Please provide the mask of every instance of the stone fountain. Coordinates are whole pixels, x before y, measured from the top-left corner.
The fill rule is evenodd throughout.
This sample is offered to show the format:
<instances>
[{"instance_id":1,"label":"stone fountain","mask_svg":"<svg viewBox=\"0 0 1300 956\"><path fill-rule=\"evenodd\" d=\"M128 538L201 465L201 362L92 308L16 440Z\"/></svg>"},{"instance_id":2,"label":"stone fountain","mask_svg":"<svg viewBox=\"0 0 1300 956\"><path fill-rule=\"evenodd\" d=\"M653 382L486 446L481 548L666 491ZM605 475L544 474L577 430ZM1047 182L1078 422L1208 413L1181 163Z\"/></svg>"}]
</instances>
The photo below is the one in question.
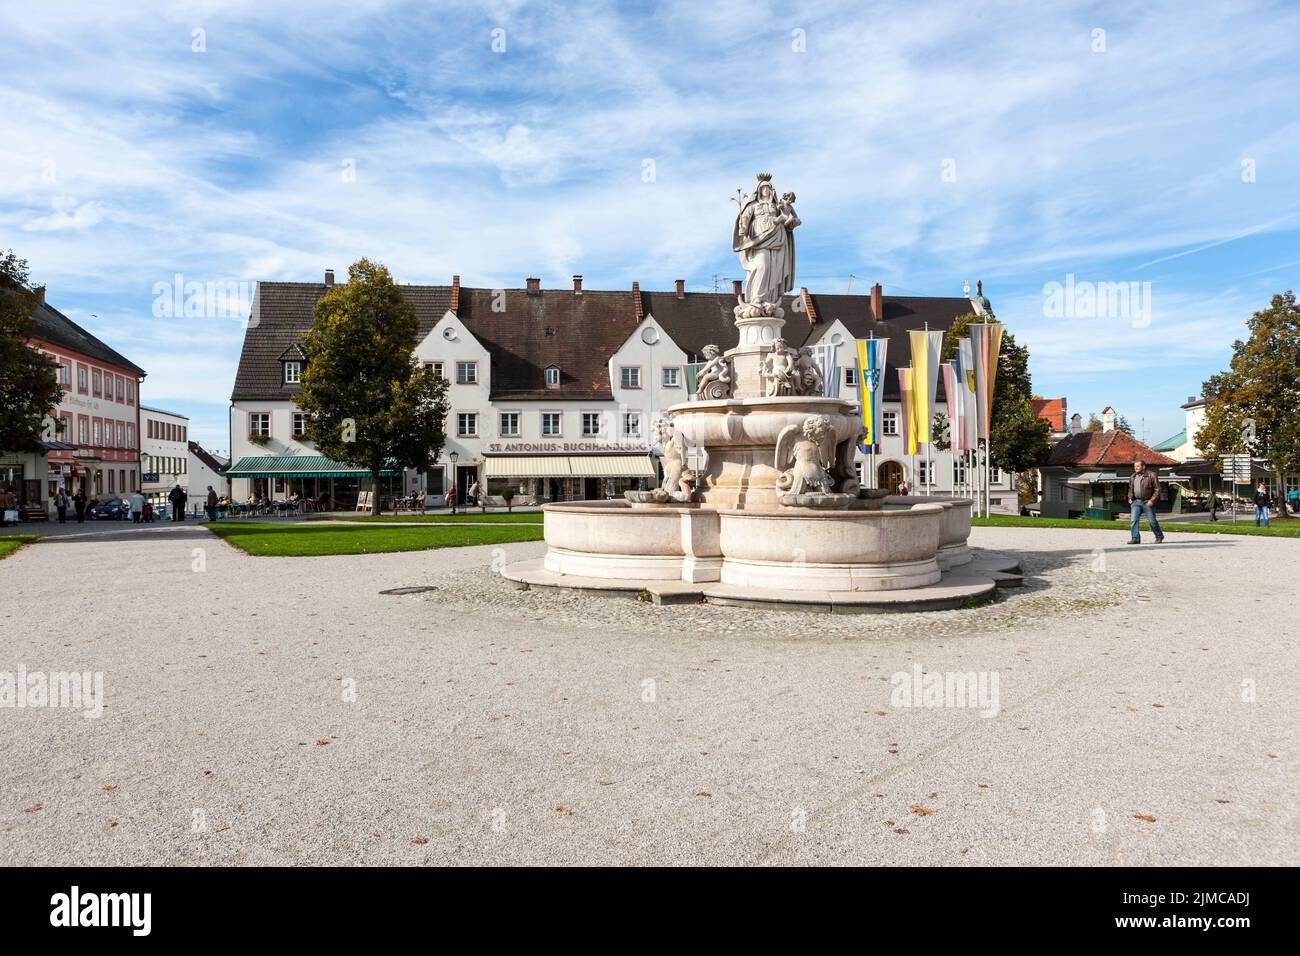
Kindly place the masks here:
<instances>
[{"instance_id":1,"label":"stone fountain","mask_svg":"<svg viewBox=\"0 0 1300 956\"><path fill-rule=\"evenodd\" d=\"M707 602L842 611L950 609L987 596L997 587L1020 583L1015 560L970 549L971 501L955 497L902 497L860 487L853 459L865 432L854 402L825 396L822 374L809 349L790 348L783 339L782 296L794 288L796 211L793 192L777 197L769 174L760 174L753 194L742 196L732 241L746 275L746 286L734 309L739 343L727 351L708 345L695 400L672 406L656 425L664 477L659 489L627 493L627 501L555 503L544 506L545 558L506 566L505 578L530 585L648 594L658 603Z\"/></svg>"}]
</instances>

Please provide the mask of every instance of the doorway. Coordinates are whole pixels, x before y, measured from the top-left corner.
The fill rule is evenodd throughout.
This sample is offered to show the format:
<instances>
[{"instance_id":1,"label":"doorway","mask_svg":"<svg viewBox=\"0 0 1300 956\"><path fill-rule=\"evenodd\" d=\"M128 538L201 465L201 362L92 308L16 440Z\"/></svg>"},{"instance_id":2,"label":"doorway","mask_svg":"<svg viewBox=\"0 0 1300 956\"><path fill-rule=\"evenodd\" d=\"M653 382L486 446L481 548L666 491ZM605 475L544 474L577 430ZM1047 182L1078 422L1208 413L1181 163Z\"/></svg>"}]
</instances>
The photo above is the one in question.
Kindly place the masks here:
<instances>
[{"instance_id":1,"label":"doorway","mask_svg":"<svg viewBox=\"0 0 1300 956\"><path fill-rule=\"evenodd\" d=\"M601 480L598 478L587 477L583 479L583 499L588 501L597 500L600 496L600 484Z\"/></svg>"},{"instance_id":2,"label":"doorway","mask_svg":"<svg viewBox=\"0 0 1300 956\"><path fill-rule=\"evenodd\" d=\"M900 463L893 461L888 461L881 464L877 469L878 487L885 490L890 494L898 494L898 489L904 479L903 467Z\"/></svg>"}]
</instances>

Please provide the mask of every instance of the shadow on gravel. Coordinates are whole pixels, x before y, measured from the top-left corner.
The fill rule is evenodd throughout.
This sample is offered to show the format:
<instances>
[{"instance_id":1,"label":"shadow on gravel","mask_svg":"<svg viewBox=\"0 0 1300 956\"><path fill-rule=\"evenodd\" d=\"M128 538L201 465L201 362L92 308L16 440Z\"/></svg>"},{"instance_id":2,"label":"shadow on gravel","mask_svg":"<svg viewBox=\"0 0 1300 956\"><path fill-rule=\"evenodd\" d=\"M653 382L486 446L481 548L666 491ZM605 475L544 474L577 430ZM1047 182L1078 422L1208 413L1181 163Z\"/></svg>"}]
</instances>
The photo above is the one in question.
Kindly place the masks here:
<instances>
[{"instance_id":1,"label":"shadow on gravel","mask_svg":"<svg viewBox=\"0 0 1300 956\"><path fill-rule=\"evenodd\" d=\"M75 545L96 542L151 541L157 543L209 539L213 536L203 526L195 524L178 524L174 527L140 527L128 524L112 530L97 530L86 532L64 532L42 535L39 544L43 547L51 545Z\"/></svg>"},{"instance_id":2,"label":"shadow on gravel","mask_svg":"<svg viewBox=\"0 0 1300 956\"><path fill-rule=\"evenodd\" d=\"M1041 578L1047 573L1074 565L1084 565L1097 559L1098 555L1104 553L1153 551L1157 553L1171 549L1213 549L1237 546L1239 541L1224 540L1173 542L1166 536L1165 543L1158 545L1151 541L1145 541L1140 545L1128 545L1122 538L1118 543L1087 549L1056 550L1043 552L1025 551L1003 548L998 552L1019 558L1024 578L1023 589L1028 590L1040 590L1051 586Z\"/></svg>"}]
</instances>

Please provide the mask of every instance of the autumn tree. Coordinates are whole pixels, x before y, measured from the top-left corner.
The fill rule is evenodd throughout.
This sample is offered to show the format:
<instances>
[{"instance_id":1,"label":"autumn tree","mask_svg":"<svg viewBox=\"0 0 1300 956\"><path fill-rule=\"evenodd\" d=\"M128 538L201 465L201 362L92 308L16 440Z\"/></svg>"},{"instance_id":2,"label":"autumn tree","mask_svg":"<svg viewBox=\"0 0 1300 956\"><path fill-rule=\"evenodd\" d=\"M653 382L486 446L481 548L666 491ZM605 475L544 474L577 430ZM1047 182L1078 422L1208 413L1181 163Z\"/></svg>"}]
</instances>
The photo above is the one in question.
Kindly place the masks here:
<instances>
[{"instance_id":1,"label":"autumn tree","mask_svg":"<svg viewBox=\"0 0 1300 956\"><path fill-rule=\"evenodd\" d=\"M1205 418L1194 439L1197 446L1207 459L1218 459L1225 455L1244 454L1266 461L1280 489L1285 489L1285 476L1300 471L1300 313L1293 290L1274 295L1268 308L1256 312L1248 322L1249 338L1235 341L1229 368L1204 382ZM1289 517L1285 508L1278 508L1279 515Z\"/></svg>"},{"instance_id":2,"label":"autumn tree","mask_svg":"<svg viewBox=\"0 0 1300 956\"><path fill-rule=\"evenodd\" d=\"M57 379L57 365L52 359L27 345L36 328L33 314L39 302L39 296L28 288L28 264L11 250L0 255L0 451L36 451L43 435L50 437L51 411L62 398L62 388ZM63 424L59 420L52 428L56 431Z\"/></svg>"},{"instance_id":3,"label":"autumn tree","mask_svg":"<svg viewBox=\"0 0 1300 956\"><path fill-rule=\"evenodd\" d=\"M350 265L348 283L332 286L315 305L312 328L301 339L306 361L297 403L308 416L307 438L327 457L368 469L372 479L372 514L380 512L379 479L383 471L410 468L422 471L432 470L445 442L445 422L448 411L445 380L418 364L414 357L418 327L416 312L384 266L363 258Z\"/></svg>"}]
</instances>

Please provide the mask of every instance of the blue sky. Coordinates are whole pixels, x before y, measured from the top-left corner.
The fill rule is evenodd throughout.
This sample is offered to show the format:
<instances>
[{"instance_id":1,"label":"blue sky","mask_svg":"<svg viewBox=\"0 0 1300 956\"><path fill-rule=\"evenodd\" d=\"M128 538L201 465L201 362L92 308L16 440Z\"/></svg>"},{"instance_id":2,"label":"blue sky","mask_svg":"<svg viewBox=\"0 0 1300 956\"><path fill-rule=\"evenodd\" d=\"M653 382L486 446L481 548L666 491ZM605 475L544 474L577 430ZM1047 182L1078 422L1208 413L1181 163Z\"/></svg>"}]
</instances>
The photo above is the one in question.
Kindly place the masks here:
<instances>
[{"instance_id":1,"label":"blue sky","mask_svg":"<svg viewBox=\"0 0 1300 956\"><path fill-rule=\"evenodd\" d=\"M49 1L0 9L0 248L15 248L56 305L147 369L145 402L191 415L193 435L217 450L227 447L226 410L243 330L237 319L154 317L154 287L180 273L188 281L315 280L365 254L386 262L400 281L517 287L531 274L556 287L581 272L588 288L667 287L680 276L695 290L741 274L729 246L733 193L764 169L800 198L799 284L827 294L880 281L889 294L955 295L979 277L1008 329L1031 350L1035 390L1085 414L1111 404L1154 442L1182 428L1181 403L1224 364L1249 315L1295 281L1300 264L1300 65L1294 53L1300 7L1284 3L667 3L654 5L257 0L115 4ZM1053 316L1044 286L1074 282L1134 283L1150 290L1150 313Z\"/></svg>"}]
</instances>

